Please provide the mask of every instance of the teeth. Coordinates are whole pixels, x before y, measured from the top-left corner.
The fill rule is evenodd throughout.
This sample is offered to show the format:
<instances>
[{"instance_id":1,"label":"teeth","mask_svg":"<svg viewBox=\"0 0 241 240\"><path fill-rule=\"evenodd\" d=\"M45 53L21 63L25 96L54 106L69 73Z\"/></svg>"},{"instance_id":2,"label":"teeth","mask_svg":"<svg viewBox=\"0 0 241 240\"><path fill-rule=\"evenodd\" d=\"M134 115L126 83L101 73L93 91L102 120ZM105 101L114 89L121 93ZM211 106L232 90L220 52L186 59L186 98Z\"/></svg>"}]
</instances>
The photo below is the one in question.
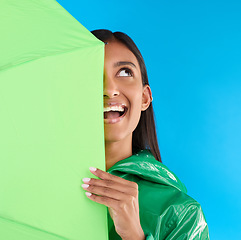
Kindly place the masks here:
<instances>
[{"instance_id":1,"label":"teeth","mask_svg":"<svg viewBox=\"0 0 241 240\"><path fill-rule=\"evenodd\" d=\"M124 107L120 106L112 106L110 107L104 107L104 112L115 111L119 111L123 112L124 111Z\"/></svg>"}]
</instances>

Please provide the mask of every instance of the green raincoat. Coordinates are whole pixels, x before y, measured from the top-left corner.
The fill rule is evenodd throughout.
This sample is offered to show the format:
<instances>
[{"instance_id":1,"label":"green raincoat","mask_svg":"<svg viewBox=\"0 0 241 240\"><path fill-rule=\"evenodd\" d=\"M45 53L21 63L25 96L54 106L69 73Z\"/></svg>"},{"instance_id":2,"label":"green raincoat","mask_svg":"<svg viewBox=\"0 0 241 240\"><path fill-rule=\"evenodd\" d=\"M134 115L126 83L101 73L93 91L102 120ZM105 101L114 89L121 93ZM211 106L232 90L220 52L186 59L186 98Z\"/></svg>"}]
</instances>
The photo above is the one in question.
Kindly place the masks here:
<instances>
[{"instance_id":1,"label":"green raincoat","mask_svg":"<svg viewBox=\"0 0 241 240\"><path fill-rule=\"evenodd\" d=\"M107 170L107 172L138 184L139 194L139 206L140 222L146 237L146 240L185 240L209 240L209 236L208 227L203 213L200 204L192 198L186 194L187 192L186 188L182 182L178 179L176 175L169 170L165 165L156 160L149 150L141 150L130 157L120 161ZM122 238L116 233L113 221L108 212L109 240L118 240Z\"/></svg>"}]
</instances>

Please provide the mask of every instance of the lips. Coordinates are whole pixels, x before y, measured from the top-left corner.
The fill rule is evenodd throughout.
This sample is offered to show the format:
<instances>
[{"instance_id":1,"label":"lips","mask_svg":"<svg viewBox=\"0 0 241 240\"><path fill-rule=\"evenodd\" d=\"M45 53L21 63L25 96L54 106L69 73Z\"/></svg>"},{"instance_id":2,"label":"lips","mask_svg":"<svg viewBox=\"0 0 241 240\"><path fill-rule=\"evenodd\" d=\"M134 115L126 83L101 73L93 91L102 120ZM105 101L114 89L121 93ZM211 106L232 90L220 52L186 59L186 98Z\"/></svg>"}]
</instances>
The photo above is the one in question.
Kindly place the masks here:
<instances>
[{"instance_id":1,"label":"lips","mask_svg":"<svg viewBox=\"0 0 241 240\"><path fill-rule=\"evenodd\" d=\"M126 107L126 104L122 103L114 102L105 102L104 104L104 108L114 106L121 106Z\"/></svg>"},{"instance_id":2,"label":"lips","mask_svg":"<svg viewBox=\"0 0 241 240\"><path fill-rule=\"evenodd\" d=\"M111 111L111 107L113 107L113 113L111 117L112 118L104 118L104 123L107 124L111 124L119 122L124 118L128 110L127 106L123 103L111 102L107 102L109 103L104 103L104 110L108 111L109 112ZM124 111L125 112L121 111L116 110L119 108L121 110L123 107ZM105 114L104 112L104 117L105 115L107 116L107 114ZM114 115L114 111L116 112ZM114 117L117 116L119 117Z\"/></svg>"}]
</instances>

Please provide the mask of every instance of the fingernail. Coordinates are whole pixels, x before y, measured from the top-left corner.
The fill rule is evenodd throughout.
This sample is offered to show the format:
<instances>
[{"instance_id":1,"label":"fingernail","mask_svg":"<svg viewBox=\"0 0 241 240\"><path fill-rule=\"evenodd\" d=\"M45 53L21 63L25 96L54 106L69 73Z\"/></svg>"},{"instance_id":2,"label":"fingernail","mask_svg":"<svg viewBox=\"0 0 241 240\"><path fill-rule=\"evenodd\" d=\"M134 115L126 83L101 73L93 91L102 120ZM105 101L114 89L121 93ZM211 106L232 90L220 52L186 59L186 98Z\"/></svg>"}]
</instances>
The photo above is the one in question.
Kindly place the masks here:
<instances>
[{"instance_id":1,"label":"fingernail","mask_svg":"<svg viewBox=\"0 0 241 240\"><path fill-rule=\"evenodd\" d=\"M84 188L88 188L90 186L87 184L82 184L83 189Z\"/></svg>"},{"instance_id":2,"label":"fingernail","mask_svg":"<svg viewBox=\"0 0 241 240\"><path fill-rule=\"evenodd\" d=\"M88 168L91 170L89 171L96 171L96 168L92 167Z\"/></svg>"},{"instance_id":3,"label":"fingernail","mask_svg":"<svg viewBox=\"0 0 241 240\"><path fill-rule=\"evenodd\" d=\"M91 193L87 192L84 193L89 197L92 195Z\"/></svg>"},{"instance_id":4,"label":"fingernail","mask_svg":"<svg viewBox=\"0 0 241 240\"><path fill-rule=\"evenodd\" d=\"M90 178L83 178L82 181L86 183L88 183L90 180Z\"/></svg>"}]
</instances>

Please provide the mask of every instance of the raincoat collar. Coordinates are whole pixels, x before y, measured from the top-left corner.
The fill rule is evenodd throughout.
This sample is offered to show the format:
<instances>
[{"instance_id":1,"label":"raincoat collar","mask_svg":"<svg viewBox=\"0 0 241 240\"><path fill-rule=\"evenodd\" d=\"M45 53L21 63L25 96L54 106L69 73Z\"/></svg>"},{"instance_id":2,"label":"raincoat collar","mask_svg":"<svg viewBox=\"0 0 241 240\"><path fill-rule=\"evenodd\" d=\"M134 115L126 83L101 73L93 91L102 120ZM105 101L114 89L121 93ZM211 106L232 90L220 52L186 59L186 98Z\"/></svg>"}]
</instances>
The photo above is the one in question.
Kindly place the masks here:
<instances>
[{"instance_id":1,"label":"raincoat collar","mask_svg":"<svg viewBox=\"0 0 241 240\"><path fill-rule=\"evenodd\" d=\"M150 150L147 149L138 151L131 156L125 159L121 160L116 163L110 168L106 171L117 176L119 172L123 172L129 174L135 175L142 179L156 183L174 187L183 192L187 194L187 190L185 186L172 171L171 171L162 163L156 160Z\"/></svg>"}]
</instances>

